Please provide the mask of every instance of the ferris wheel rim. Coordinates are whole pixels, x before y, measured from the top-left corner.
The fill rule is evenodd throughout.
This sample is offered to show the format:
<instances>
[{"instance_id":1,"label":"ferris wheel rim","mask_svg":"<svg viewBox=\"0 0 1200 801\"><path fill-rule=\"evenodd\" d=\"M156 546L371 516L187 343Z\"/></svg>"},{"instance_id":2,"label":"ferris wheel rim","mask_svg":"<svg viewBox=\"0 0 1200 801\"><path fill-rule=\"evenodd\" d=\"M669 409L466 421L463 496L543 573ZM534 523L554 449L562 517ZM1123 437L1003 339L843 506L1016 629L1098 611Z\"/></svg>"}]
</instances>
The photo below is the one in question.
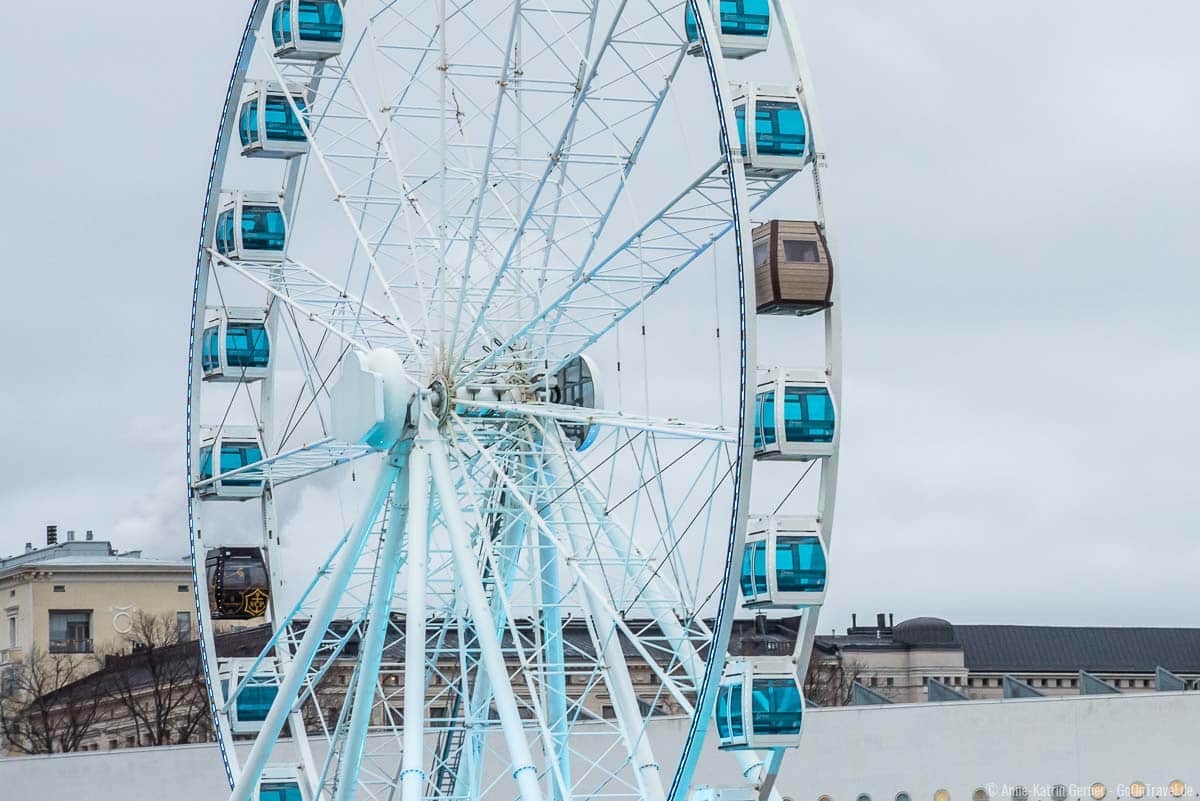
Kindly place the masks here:
<instances>
[{"instance_id":1,"label":"ferris wheel rim","mask_svg":"<svg viewBox=\"0 0 1200 801\"><path fill-rule=\"evenodd\" d=\"M746 286L743 252L747 228L738 222L735 227L739 265L738 276L742 352L740 368L741 393L738 432L739 452L738 471L745 469L744 482L748 485L754 459L747 434L753 424L752 394L754 390L750 371L754 369L752 340L754 335L754 308L745 300ZM710 12L703 8L700 20L707 20L707 28L702 24L703 50L722 124L721 133L730 185L731 205L736 220L742 209L749 210L752 206L748 198L740 163L733 158L734 148L730 147L727 119L731 114L728 81L718 80L720 55L712 52L705 31L713 25ZM193 291L193 336L189 350L188 454L188 478L191 483L194 422L191 392L200 345L197 336L197 309L202 303L200 274L206 259L207 236L202 233L197 263L197 275ZM267 0L254 0L227 94L221 130L232 129L228 119L235 109L248 55L247 44L253 49L253 25L256 15L261 22L262 14L271 3ZM746 505L735 500L732 512L734 520L722 583L722 608L736 603L736 574L738 567L732 553L740 546L749 509ZM221 188L213 183L231 144L230 137L218 134L205 202L204 226L208 225L209 210ZM712 666L724 661L724 647L732 624L731 615L719 615L715 632L722 643L721 649L713 648L706 660L705 687L713 682ZM189 492L189 535L194 573L199 587L202 577L197 554L197 532L193 525L192 498ZM681 763L673 775L671 795L672 801L681 801L680 793L688 789L689 780ZM711 714L693 715L693 729L688 738L684 756L697 739L703 740L703 731L697 733L696 727L707 727ZM207 617L207 604L201 605L198 589L196 599L199 621ZM233 770L227 758L226 771L232 786ZM206 680L209 675L209 656L205 653ZM713 695L710 691L708 706L711 712ZM752 343L747 348L747 337Z\"/></svg>"}]
</instances>

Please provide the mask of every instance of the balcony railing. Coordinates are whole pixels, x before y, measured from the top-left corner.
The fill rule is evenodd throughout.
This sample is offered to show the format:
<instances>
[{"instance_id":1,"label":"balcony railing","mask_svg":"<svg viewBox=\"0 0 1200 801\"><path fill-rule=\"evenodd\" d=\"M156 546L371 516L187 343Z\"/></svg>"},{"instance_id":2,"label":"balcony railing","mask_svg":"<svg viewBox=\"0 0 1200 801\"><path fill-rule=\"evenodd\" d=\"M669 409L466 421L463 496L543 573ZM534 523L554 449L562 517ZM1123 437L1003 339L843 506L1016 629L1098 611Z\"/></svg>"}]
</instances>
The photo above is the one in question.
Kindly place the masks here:
<instances>
[{"instance_id":1,"label":"balcony railing","mask_svg":"<svg viewBox=\"0 0 1200 801\"><path fill-rule=\"evenodd\" d=\"M64 654L70 654L93 653L93 639L87 639L52 640L49 643L49 649L50 653Z\"/></svg>"}]
</instances>

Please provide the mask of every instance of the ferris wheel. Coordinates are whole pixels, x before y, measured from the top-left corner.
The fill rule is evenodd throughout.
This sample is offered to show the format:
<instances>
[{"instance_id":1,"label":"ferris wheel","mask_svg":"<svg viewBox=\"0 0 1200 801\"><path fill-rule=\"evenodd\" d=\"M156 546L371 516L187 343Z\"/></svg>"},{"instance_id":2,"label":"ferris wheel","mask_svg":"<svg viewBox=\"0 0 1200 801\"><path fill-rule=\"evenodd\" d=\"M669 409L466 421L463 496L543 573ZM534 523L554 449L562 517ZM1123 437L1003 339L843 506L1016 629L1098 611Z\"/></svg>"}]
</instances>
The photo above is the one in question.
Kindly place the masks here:
<instances>
[{"instance_id":1,"label":"ferris wheel","mask_svg":"<svg viewBox=\"0 0 1200 801\"><path fill-rule=\"evenodd\" d=\"M218 741L234 801L483 799L768 799L785 752L799 744L804 714L802 684L825 591L839 440L840 328L832 249L820 181L823 159L810 82L791 4L777 0L254 0L246 23L222 113L204 207L192 306L188 390L189 526L202 657ZM803 610L794 653L728 656L735 616ZM256 655L220 653L213 629L225 621L268 622L269 640ZM701 753L716 744L731 769L699 767ZM663 735L670 720L685 720L684 736Z\"/></svg>"}]
</instances>

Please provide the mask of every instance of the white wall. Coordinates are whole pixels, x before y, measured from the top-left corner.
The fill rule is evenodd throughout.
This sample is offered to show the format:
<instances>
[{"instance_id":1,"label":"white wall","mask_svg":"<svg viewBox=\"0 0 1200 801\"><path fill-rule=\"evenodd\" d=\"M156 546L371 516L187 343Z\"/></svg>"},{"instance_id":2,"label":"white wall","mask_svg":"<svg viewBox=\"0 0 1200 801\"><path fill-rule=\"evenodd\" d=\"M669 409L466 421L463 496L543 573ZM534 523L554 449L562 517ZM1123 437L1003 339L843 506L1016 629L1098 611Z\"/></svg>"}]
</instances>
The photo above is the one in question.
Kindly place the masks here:
<instances>
[{"instance_id":1,"label":"white wall","mask_svg":"<svg viewBox=\"0 0 1200 801\"><path fill-rule=\"evenodd\" d=\"M1028 788L1031 801L1048 794L1050 785L1062 783L1071 789L1070 799L1084 798L1092 782L1103 782L1109 789L1105 801L1128 797L1128 785L1139 780L1154 789L1178 778L1188 784L1187 798L1196 798L1200 772L1200 693L1193 692L835 708L810 711L803 747L786 759L778 789L796 801L814 801L824 793L836 801L854 801L860 793L868 793L873 801L892 801L898 791L908 792L913 801L931 801L937 788L947 788L953 801L969 801L976 787L988 788L994 801L1009 801L1009 787L1019 784ZM0 760L0 799L18 801L158 801L165 797L187 801L223 800L226 788L215 744ZM701 759L698 780L725 784L737 771L732 756L711 751ZM655 741L678 741L686 730L685 719L664 720L652 733ZM509 797L505 788L497 788L496 799Z\"/></svg>"}]
</instances>

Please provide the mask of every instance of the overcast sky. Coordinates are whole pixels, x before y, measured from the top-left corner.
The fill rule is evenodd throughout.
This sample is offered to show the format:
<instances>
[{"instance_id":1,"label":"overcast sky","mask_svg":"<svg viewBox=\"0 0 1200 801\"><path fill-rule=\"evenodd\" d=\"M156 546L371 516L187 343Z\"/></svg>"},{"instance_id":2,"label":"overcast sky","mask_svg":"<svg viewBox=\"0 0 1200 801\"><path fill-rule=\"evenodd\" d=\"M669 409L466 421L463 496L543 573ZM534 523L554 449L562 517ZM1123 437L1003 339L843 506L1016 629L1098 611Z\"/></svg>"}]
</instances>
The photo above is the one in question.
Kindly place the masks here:
<instances>
[{"instance_id":1,"label":"overcast sky","mask_svg":"<svg viewBox=\"0 0 1200 801\"><path fill-rule=\"evenodd\" d=\"M1200 6L1180 0L1125 4L1092 1L977 3L806 0L800 4L830 160L826 180L840 255L845 334L845 422L831 594L821 628L845 627L851 613L939 614L956 622L1194 625L1196 576L1200 573L1200 421L1200 323L1197 318L1200 242L1200 50L1194 46ZM186 552L182 454L188 325L195 239L216 121L247 2L170 3L128 0L114 5L83 2L9 4L2 56L11 91L0 130L0 236L5 287L5 386L0 392L0 555L43 540L48 521L167 557Z\"/></svg>"}]
</instances>

